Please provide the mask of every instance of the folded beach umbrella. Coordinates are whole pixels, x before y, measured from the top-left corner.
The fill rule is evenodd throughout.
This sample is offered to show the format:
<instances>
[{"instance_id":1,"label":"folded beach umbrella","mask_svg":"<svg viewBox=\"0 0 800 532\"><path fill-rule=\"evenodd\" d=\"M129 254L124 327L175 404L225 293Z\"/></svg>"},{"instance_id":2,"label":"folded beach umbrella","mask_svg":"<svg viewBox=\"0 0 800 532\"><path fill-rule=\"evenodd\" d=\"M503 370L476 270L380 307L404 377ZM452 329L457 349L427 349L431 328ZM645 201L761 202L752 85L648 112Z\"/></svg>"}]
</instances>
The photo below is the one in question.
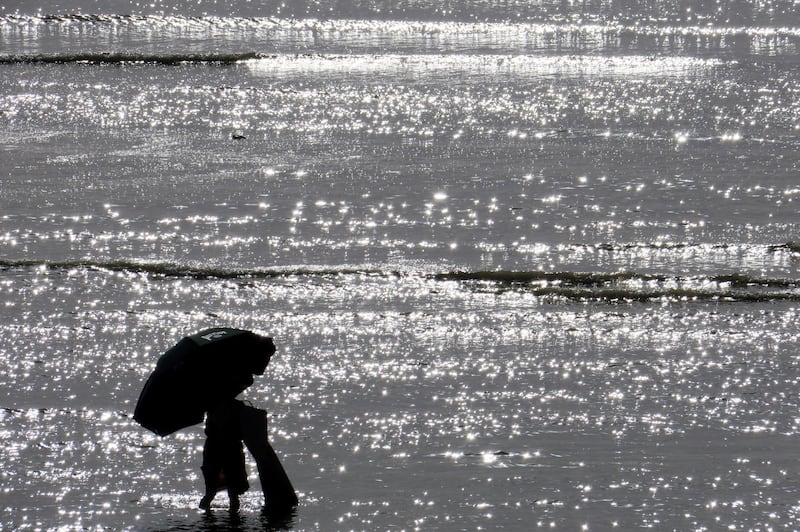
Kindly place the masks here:
<instances>
[{"instance_id":1,"label":"folded beach umbrella","mask_svg":"<svg viewBox=\"0 0 800 532\"><path fill-rule=\"evenodd\" d=\"M147 380L138 400L134 413L134 419L145 428L164 437L183 428L202 422L207 409L220 400L234 397L253 383L253 374L263 374L275 347L271 339L248 331L229 328L214 328L205 330L184 338L160 357L154 370Z\"/></svg>"}]
</instances>

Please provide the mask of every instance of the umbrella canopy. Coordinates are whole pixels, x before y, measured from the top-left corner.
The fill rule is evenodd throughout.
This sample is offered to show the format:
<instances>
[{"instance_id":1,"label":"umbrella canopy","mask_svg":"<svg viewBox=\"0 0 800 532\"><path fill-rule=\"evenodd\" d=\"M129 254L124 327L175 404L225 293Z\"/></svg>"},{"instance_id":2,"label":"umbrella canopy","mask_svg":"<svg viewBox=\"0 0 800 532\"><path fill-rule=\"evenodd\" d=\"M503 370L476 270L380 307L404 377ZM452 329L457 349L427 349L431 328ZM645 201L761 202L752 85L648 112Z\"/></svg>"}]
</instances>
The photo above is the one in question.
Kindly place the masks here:
<instances>
[{"instance_id":1,"label":"umbrella canopy","mask_svg":"<svg viewBox=\"0 0 800 532\"><path fill-rule=\"evenodd\" d=\"M161 436L165 436L183 428L202 422L206 411L220 400L232 398L252 384L254 374L263 374L275 347L271 339L243 330L228 328L214 328L204 330L184 338L160 357L154 370L147 380L138 400L134 413L134 419L144 427Z\"/></svg>"}]
</instances>

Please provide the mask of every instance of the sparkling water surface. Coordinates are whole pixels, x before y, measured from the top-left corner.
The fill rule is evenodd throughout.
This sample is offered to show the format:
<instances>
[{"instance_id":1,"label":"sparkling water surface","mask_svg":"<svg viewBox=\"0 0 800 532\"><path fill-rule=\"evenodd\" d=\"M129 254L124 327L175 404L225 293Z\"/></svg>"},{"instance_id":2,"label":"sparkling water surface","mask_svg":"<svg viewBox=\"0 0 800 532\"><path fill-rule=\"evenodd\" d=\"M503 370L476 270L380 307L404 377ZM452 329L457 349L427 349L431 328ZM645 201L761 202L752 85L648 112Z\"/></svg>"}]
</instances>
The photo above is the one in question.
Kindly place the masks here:
<instances>
[{"instance_id":1,"label":"sparkling water surface","mask_svg":"<svg viewBox=\"0 0 800 532\"><path fill-rule=\"evenodd\" d=\"M4 137L10 172L4 190L7 258L186 261L249 267L423 262L435 268L666 272L702 274L717 272L792 277L794 256L773 247L793 241L797 232L795 200L797 105L794 68L774 75L774 66L743 68L736 62L690 58L613 57L601 60L586 57L404 56L300 57L284 55L223 65L82 64L46 65L11 64L3 67L16 74L3 79Z\"/></svg>"},{"instance_id":2,"label":"sparkling water surface","mask_svg":"<svg viewBox=\"0 0 800 532\"><path fill-rule=\"evenodd\" d=\"M5 2L0 11L0 489L1 529L252 530L471 530L794 529L800 525L798 494L798 252L798 21L786 3L675 6L662 4L464 2L219 3L44 2L36 7ZM270 437L301 497L296 514L278 522L264 514L254 463L242 513L229 516L223 494L209 513L200 513L202 425L159 439L131 420L137 394L159 355L186 333L221 324L274 335L279 355L243 397L270 412Z\"/></svg>"},{"instance_id":3,"label":"sparkling water surface","mask_svg":"<svg viewBox=\"0 0 800 532\"><path fill-rule=\"evenodd\" d=\"M791 526L797 518L794 445L797 434L797 310L789 304L669 303L654 305L551 301L530 295L526 290L482 291L447 282L370 275L238 282L210 280L200 282L91 271L47 272L8 271L2 288L7 338L3 382L13 382L3 414L6 509L15 527L69 526L159 529L201 528L229 518L222 505L207 517L193 510L199 496L198 467L203 438L199 427L162 440L145 432L129 418L133 402L156 354L186 329L221 322L276 334L281 351L266 376L245 393L248 399L271 410L272 438L303 499L292 525L299 529L368 529L392 527L459 529L538 526L573 529L652 526L667 528ZM264 527L257 493L246 496L241 523L248 529Z\"/></svg>"}]
</instances>

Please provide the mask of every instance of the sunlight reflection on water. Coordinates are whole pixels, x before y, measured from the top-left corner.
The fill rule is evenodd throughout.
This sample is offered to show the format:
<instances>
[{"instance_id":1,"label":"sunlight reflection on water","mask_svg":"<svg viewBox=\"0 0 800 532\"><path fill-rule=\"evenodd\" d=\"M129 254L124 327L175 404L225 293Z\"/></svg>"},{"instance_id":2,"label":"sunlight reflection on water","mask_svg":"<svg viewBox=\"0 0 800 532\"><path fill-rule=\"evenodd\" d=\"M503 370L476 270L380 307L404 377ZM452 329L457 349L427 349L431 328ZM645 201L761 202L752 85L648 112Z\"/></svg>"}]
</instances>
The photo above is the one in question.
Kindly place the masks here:
<instances>
[{"instance_id":1,"label":"sunlight reflection on water","mask_svg":"<svg viewBox=\"0 0 800 532\"><path fill-rule=\"evenodd\" d=\"M0 529L262 530L283 525L305 529L636 529L796 528L800 521L794 456L798 431L798 290L797 157L798 147L797 28L734 27L714 14L680 14L677 24L599 24L588 14L551 24L451 20L439 10L436 22L272 19L268 18L73 15L1 17L2 56L0 84L0 153L4 158L0 276ZM289 524L263 516L254 466L241 517L228 516L223 500L208 515L197 512L203 432L199 425L160 440L130 419L137 394L160 353L188 332L216 324L247 328L275 336L280 349L271 368L244 396L270 412L270 435L303 501ZM782 2L762 21L781 16Z\"/></svg>"},{"instance_id":2,"label":"sunlight reflection on water","mask_svg":"<svg viewBox=\"0 0 800 532\"><path fill-rule=\"evenodd\" d=\"M796 513L790 449L798 431L795 358L799 314L792 304L672 303L663 305L583 303L553 305L524 291L478 293L459 283L390 276L327 276L300 285L288 279L257 280L239 286L224 280L175 281L87 272L66 277L15 309L27 318L21 323L5 319L2 374L8 392L2 418L5 508L19 528L35 528L36 518L77 525L146 528L210 527L193 509L199 494L199 465L203 439L200 426L161 440L138 427L129 416L136 396L158 353L186 331L220 322L274 333L281 349L266 377L257 381L245 397L271 411L271 438L303 497L295 523L299 528L382 527L401 522L430 526L504 526L522 522L604 528L615 522L621 527L700 527L718 523L740 526L792 523ZM244 499L244 527L259 529L259 498L255 490ZM20 272L7 283L3 302L16 298L35 278ZM98 292L116 295L100 302Z\"/></svg>"},{"instance_id":3,"label":"sunlight reflection on water","mask_svg":"<svg viewBox=\"0 0 800 532\"><path fill-rule=\"evenodd\" d=\"M712 58L627 55L600 58L564 55L525 56L455 55L442 57L419 54L341 57L283 55L224 66L190 64L168 68L144 64L121 64L110 81L108 67L86 64L6 66L21 73L0 81L4 145L15 151L15 170L4 186L4 231L0 241L13 256L58 257L131 257L172 262L214 259L247 267L267 261L276 265L405 262L491 269L641 271L732 270L784 276L796 269L795 252L774 247L791 242L796 232L794 169L791 157L796 150L797 110L793 71ZM52 209L52 190L59 190L59 209ZM37 135L26 132L25 124L36 126Z\"/></svg>"}]
</instances>

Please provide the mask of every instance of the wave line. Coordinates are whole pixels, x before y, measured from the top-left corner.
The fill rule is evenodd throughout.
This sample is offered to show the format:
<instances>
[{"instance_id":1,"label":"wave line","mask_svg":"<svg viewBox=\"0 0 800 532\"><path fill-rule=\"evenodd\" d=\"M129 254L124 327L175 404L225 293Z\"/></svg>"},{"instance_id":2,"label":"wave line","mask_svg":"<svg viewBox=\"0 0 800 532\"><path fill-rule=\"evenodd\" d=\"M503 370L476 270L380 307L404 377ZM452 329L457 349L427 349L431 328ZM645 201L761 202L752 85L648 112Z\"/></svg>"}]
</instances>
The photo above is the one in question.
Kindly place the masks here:
<instances>
[{"instance_id":1,"label":"wave line","mask_svg":"<svg viewBox=\"0 0 800 532\"><path fill-rule=\"evenodd\" d=\"M385 274L386 272L367 268L295 267L265 269L253 268L245 269L210 267L195 267L189 265L165 262L144 262L123 260L111 261L77 260L56 261L34 260L0 260L0 271L27 269L36 269L52 271L75 270L83 269L88 270L119 272L148 275L166 278L188 278L197 280L212 279L238 279L271 278L295 276L323 276L364 274L369 275Z\"/></svg>"},{"instance_id":2,"label":"wave line","mask_svg":"<svg viewBox=\"0 0 800 532\"><path fill-rule=\"evenodd\" d=\"M245 280L296 277L370 276L375 277L417 278L425 281L458 283L471 290L493 293L520 291L534 296L589 301L634 301L645 302L659 300L679 301L698 300L736 301L741 302L800 301L800 281L792 279L764 278L738 273L690 277L679 277L631 272L599 273L566 271L555 272L533 271L453 271L434 273L419 271L405 271L375 267L341 266L266 268L234 268L206 267L164 262L72 260L58 261L32 260L0 260L0 272L19 270L65 271L80 270L123 273L148 276L154 279L181 278L196 280Z\"/></svg>"},{"instance_id":3,"label":"wave line","mask_svg":"<svg viewBox=\"0 0 800 532\"><path fill-rule=\"evenodd\" d=\"M226 65L248 60L268 58L272 56L252 52L230 53L206 53L154 54L149 54L126 52L99 52L97 53L67 53L45 54L11 55L0 55L0 64L62 64L75 63L98 64L125 64L129 63L154 64L169 66L191 63L219 64Z\"/></svg>"}]
</instances>

